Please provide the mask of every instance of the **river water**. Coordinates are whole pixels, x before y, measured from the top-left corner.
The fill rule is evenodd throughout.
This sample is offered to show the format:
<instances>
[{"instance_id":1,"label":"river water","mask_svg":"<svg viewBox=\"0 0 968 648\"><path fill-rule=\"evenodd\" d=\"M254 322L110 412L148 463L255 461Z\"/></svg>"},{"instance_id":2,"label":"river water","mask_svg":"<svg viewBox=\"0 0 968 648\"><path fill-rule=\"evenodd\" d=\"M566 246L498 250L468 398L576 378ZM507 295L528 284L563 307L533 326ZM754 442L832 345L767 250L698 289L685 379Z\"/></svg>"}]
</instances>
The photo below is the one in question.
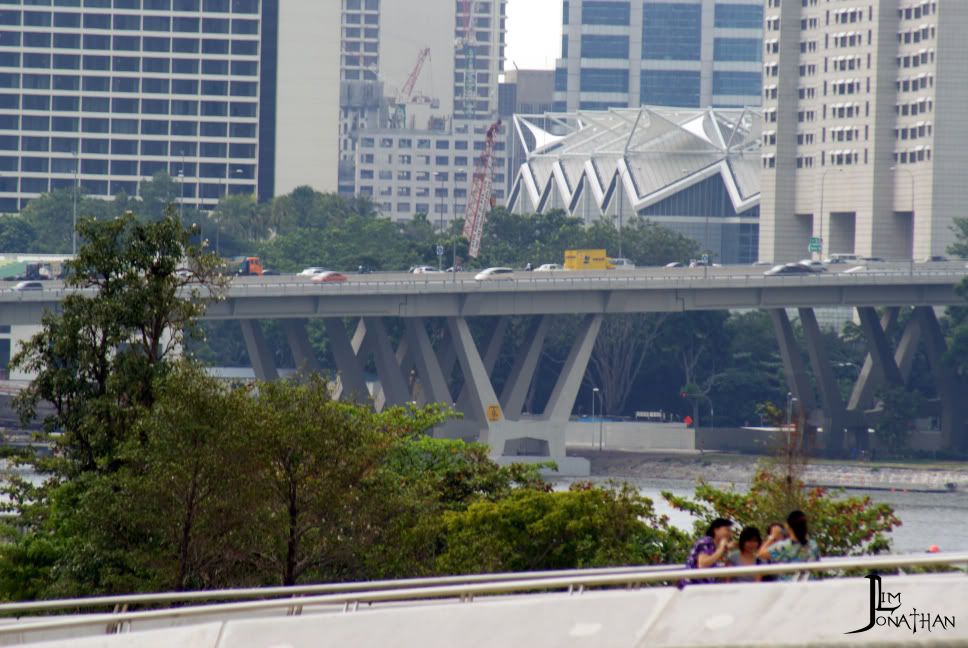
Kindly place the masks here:
<instances>
[{"instance_id":1,"label":"river water","mask_svg":"<svg viewBox=\"0 0 968 648\"><path fill-rule=\"evenodd\" d=\"M968 492L938 493L869 491L852 489L844 493L849 496L869 496L874 502L890 504L903 524L891 533L892 549L895 553L913 553L926 551L929 546L936 545L944 552L968 551ZM638 488L641 494L653 500L657 512L668 516L673 525L691 532L693 519L689 514L672 508L661 496L661 491L668 491L679 496L690 496L694 490L694 482L690 480L649 478L645 479L623 479ZM569 480L556 481L556 488L567 488ZM592 478L592 481L607 481L603 478ZM729 485L713 483L719 488Z\"/></svg>"}]
</instances>

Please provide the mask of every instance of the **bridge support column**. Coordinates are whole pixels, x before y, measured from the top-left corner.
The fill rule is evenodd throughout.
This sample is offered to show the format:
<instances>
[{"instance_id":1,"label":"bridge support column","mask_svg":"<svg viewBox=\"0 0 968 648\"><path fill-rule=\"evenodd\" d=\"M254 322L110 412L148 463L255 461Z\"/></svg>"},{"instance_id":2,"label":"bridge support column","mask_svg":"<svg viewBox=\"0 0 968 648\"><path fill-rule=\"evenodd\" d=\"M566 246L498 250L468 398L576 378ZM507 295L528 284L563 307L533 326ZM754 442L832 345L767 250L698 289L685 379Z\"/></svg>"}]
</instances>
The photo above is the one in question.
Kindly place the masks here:
<instances>
[{"instance_id":1,"label":"bridge support column","mask_svg":"<svg viewBox=\"0 0 968 648\"><path fill-rule=\"evenodd\" d=\"M816 410L816 401L813 387L808 374L787 312L782 309L773 309L770 313L783 365L788 387L798 403L799 419L803 425L801 444L805 452L812 452L815 446L815 426L807 424Z\"/></svg>"},{"instance_id":2,"label":"bridge support column","mask_svg":"<svg viewBox=\"0 0 968 648\"><path fill-rule=\"evenodd\" d=\"M589 362L603 319L601 314L586 316L579 329L576 340L573 345L550 397L543 416L545 420L565 422L569 419Z\"/></svg>"},{"instance_id":3,"label":"bridge support column","mask_svg":"<svg viewBox=\"0 0 968 648\"><path fill-rule=\"evenodd\" d=\"M945 361L944 356L947 350L946 341L934 311L932 307L915 307L915 315L918 319L921 335L941 403L941 444L944 449L960 451L968 449L968 430L968 405L965 401L968 388L951 369Z\"/></svg>"},{"instance_id":4,"label":"bridge support column","mask_svg":"<svg viewBox=\"0 0 968 648\"><path fill-rule=\"evenodd\" d=\"M329 343L339 375L333 398L351 401L362 402L369 400L370 396L366 383L361 362L359 357L365 334L365 328L361 320L356 332L363 331L351 341L341 319L327 318L324 322Z\"/></svg>"},{"instance_id":5,"label":"bridge support column","mask_svg":"<svg viewBox=\"0 0 968 648\"><path fill-rule=\"evenodd\" d=\"M903 379L895 361L894 355L891 351L888 337L892 335L897 324L899 309L895 307L888 308L879 322L874 308L862 307L857 309L862 329L868 345L868 353L848 403L848 410L861 413L874 407L876 391L886 385L898 386L903 384Z\"/></svg>"},{"instance_id":6,"label":"bridge support column","mask_svg":"<svg viewBox=\"0 0 968 648\"><path fill-rule=\"evenodd\" d=\"M271 351L268 346L258 320L245 319L240 321L243 337L256 379L262 381L269 381L278 379L278 372Z\"/></svg>"},{"instance_id":7,"label":"bridge support column","mask_svg":"<svg viewBox=\"0 0 968 648\"><path fill-rule=\"evenodd\" d=\"M804 331L812 369L817 382L823 403L823 427L826 455L834 457L842 456L845 451L845 430L847 426L846 410L824 345L822 335L813 308L802 308L798 311Z\"/></svg>"},{"instance_id":8,"label":"bridge support column","mask_svg":"<svg viewBox=\"0 0 968 648\"><path fill-rule=\"evenodd\" d=\"M284 325L289 345L298 371L304 371L312 373L321 373L321 367L308 336L306 320L285 320Z\"/></svg>"},{"instance_id":9,"label":"bridge support column","mask_svg":"<svg viewBox=\"0 0 968 648\"><path fill-rule=\"evenodd\" d=\"M407 339L412 350L412 354L421 388L422 400L426 403L439 403L450 406L451 402L450 391L428 335L424 319L409 319L404 320Z\"/></svg>"},{"instance_id":10,"label":"bridge support column","mask_svg":"<svg viewBox=\"0 0 968 648\"><path fill-rule=\"evenodd\" d=\"M489 379L492 375L505 340L507 330L510 323L510 317L506 316L502 316L498 320L492 332L484 355L482 359L485 370ZM465 380L457 401L458 407L462 409L468 407L468 399L471 397L468 388L468 382L465 374Z\"/></svg>"},{"instance_id":11,"label":"bridge support column","mask_svg":"<svg viewBox=\"0 0 968 648\"><path fill-rule=\"evenodd\" d=\"M383 397L383 405L402 405L408 401L408 390L398 362L382 319L374 317L365 317L363 319L367 344L373 353ZM380 411L384 408L378 406L376 411Z\"/></svg>"},{"instance_id":12,"label":"bridge support column","mask_svg":"<svg viewBox=\"0 0 968 648\"><path fill-rule=\"evenodd\" d=\"M500 397L505 416L512 420L520 419L540 358L547 332L549 320L549 316L539 316L535 318L524 344L522 351L518 353L510 374L504 386Z\"/></svg>"}]
</instances>

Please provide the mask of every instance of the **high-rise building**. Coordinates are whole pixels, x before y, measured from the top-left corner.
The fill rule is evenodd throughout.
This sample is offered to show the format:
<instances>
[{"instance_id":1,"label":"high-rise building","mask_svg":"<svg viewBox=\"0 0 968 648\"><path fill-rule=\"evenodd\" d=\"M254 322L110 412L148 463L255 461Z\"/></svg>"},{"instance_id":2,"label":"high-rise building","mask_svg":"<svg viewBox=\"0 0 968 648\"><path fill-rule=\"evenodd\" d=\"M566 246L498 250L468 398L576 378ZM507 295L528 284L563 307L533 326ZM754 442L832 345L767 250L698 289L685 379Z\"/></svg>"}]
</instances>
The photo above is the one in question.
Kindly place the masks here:
<instances>
[{"instance_id":1,"label":"high-rise building","mask_svg":"<svg viewBox=\"0 0 968 648\"><path fill-rule=\"evenodd\" d=\"M0 4L0 212L16 212L30 199L47 191L77 186L92 196L137 195L141 181L163 171L179 179L184 202L209 207L227 193L256 193L269 198L273 190L274 129L259 117L274 114L278 0L84 0L8 0Z\"/></svg>"},{"instance_id":2,"label":"high-rise building","mask_svg":"<svg viewBox=\"0 0 968 648\"><path fill-rule=\"evenodd\" d=\"M763 0L664 0L656 2L636 0L564 0L562 56L556 67L556 111L598 110L646 105L682 107L749 107L761 104Z\"/></svg>"},{"instance_id":3,"label":"high-rise building","mask_svg":"<svg viewBox=\"0 0 968 648\"><path fill-rule=\"evenodd\" d=\"M424 213L437 223L464 216L475 167L488 127L498 118L499 78L503 68L506 0L342 0L339 137L340 141L339 185L341 193L371 196L383 215L402 221ZM494 178L494 197L502 202L506 196L505 141L499 143Z\"/></svg>"},{"instance_id":4,"label":"high-rise building","mask_svg":"<svg viewBox=\"0 0 968 648\"><path fill-rule=\"evenodd\" d=\"M963 118L968 97L967 46L964 34L968 31L968 3L961 0L887 0L852 3L767 1L765 20L763 169L760 258L779 262L806 256L809 247L819 254L845 253L905 260L943 254L954 235L950 230L953 217L963 216L968 194L964 174L968 164L968 129Z\"/></svg>"}]
</instances>

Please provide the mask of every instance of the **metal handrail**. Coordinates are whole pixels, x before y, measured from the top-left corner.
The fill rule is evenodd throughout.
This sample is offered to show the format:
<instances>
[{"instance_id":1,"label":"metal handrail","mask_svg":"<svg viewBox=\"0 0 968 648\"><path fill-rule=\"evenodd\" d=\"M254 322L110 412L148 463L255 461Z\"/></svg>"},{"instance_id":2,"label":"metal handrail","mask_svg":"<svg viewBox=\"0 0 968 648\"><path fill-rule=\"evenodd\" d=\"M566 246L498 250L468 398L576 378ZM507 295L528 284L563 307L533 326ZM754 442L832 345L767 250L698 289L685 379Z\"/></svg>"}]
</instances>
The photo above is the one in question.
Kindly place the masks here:
<instances>
[{"instance_id":1,"label":"metal handrail","mask_svg":"<svg viewBox=\"0 0 968 648\"><path fill-rule=\"evenodd\" d=\"M680 580L685 572L680 568L649 571L639 570L623 574L608 574L521 580L460 585L445 585L377 591L366 591L282 599L133 612L75 616L34 623L13 624L0 627L0 636L44 631L63 630L105 624L115 628L138 621L188 619L219 613L236 613L275 610L285 610L287 614L300 614L306 607L325 605L343 605L345 611L354 610L362 603L383 603L457 598L470 601L477 595L500 595L557 590L580 593L591 587L630 587L654 583L666 583ZM813 563L774 564L744 567L724 567L689 570L689 577L694 579L745 577L760 575L777 575L862 569L877 570L910 567L948 566L968 562L968 551L962 553L834 559Z\"/></svg>"},{"instance_id":2,"label":"metal handrail","mask_svg":"<svg viewBox=\"0 0 968 648\"><path fill-rule=\"evenodd\" d=\"M371 581L290 586L239 588L216 590L117 595L6 603L0 603L0 615L23 612L74 609L107 606L154 604L162 603L175 604L197 601L212 601L254 598L263 599L363 591L379 591L445 585L473 584L512 581L525 579L535 580L576 576L586 576L676 570L676 566L656 565L529 572L511 572Z\"/></svg>"}]
</instances>

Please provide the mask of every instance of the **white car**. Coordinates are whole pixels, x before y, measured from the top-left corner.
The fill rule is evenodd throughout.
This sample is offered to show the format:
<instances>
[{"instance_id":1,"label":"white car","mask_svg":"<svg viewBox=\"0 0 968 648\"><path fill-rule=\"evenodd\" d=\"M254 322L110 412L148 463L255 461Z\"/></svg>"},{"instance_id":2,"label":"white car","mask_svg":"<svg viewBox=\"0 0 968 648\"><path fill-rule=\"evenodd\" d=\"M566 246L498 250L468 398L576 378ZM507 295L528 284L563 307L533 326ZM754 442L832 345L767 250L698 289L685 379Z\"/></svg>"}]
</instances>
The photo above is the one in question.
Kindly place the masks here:
<instances>
[{"instance_id":1,"label":"white car","mask_svg":"<svg viewBox=\"0 0 968 648\"><path fill-rule=\"evenodd\" d=\"M21 281L14 286L12 290L19 291L40 291L44 289L43 285L38 281Z\"/></svg>"},{"instance_id":2,"label":"white car","mask_svg":"<svg viewBox=\"0 0 968 648\"><path fill-rule=\"evenodd\" d=\"M436 268L429 266L416 266L409 271L413 274L433 274L443 272Z\"/></svg>"},{"instance_id":3,"label":"white car","mask_svg":"<svg viewBox=\"0 0 968 648\"><path fill-rule=\"evenodd\" d=\"M297 276L306 276L313 277L329 271L325 268L319 267L309 267L302 270Z\"/></svg>"},{"instance_id":4,"label":"white car","mask_svg":"<svg viewBox=\"0 0 968 648\"><path fill-rule=\"evenodd\" d=\"M618 270L632 270L636 269L636 265L630 260L626 258L614 258L609 260L612 265Z\"/></svg>"},{"instance_id":5,"label":"white car","mask_svg":"<svg viewBox=\"0 0 968 648\"><path fill-rule=\"evenodd\" d=\"M562 270L562 266L558 264L552 263L543 264L534 269L535 272L549 272L558 271Z\"/></svg>"},{"instance_id":6,"label":"white car","mask_svg":"<svg viewBox=\"0 0 968 648\"><path fill-rule=\"evenodd\" d=\"M511 268L503 267L492 267L484 270L473 277L478 281L493 280L514 280L513 270Z\"/></svg>"}]
</instances>

